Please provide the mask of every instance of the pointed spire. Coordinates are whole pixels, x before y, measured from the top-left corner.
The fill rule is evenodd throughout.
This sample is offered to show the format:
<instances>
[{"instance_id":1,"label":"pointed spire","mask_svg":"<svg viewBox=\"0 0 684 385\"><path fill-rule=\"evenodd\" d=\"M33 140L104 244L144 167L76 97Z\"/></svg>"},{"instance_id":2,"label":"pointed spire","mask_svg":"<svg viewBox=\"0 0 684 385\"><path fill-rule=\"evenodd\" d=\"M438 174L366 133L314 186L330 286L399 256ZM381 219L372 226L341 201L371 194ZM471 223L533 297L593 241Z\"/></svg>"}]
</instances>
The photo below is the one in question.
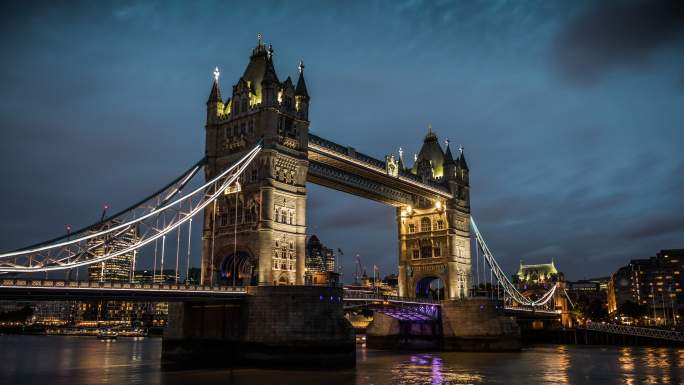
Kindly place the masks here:
<instances>
[{"instance_id":1,"label":"pointed spire","mask_svg":"<svg viewBox=\"0 0 684 385\"><path fill-rule=\"evenodd\" d=\"M399 147L398 154L399 154L398 165L399 163L399 168L401 171L405 170L405 167L403 159L403 151L402 147Z\"/></svg>"},{"instance_id":2,"label":"pointed spire","mask_svg":"<svg viewBox=\"0 0 684 385\"><path fill-rule=\"evenodd\" d=\"M448 138L445 141L446 145L445 154L445 163L452 163L453 161L453 157L449 146L450 142Z\"/></svg>"},{"instance_id":3,"label":"pointed spire","mask_svg":"<svg viewBox=\"0 0 684 385\"><path fill-rule=\"evenodd\" d=\"M218 67L216 67L213 73L213 78L214 78L212 87L209 98L207 101L207 104L215 103L220 102L222 103L221 93L220 92L219 81L220 73Z\"/></svg>"},{"instance_id":4,"label":"pointed spire","mask_svg":"<svg viewBox=\"0 0 684 385\"><path fill-rule=\"evenodd\" d=\"M289 77L283 82L283 88L285 89L290 88L288 87L294 88L294 86L292 82L291 77L287 76Z\"/></svg>"},{"instance_id":5,"label":"pointed spire","mask_svg":"<svg viewBox=\"0 0 684 385\"><path fill-rule=\"evenodd\" d=\"M428 126L428 132L425 137L424 140L424 142L432 141L436 141L437 139L437 137L435 133L433 132L431 123Z\"/></svg>"},{"instance_id":6,"label":"pointed spire","mask_svg":"<svg viewBox=\"0 0 684 385\"><path fill-rule=\"evenodd\" d=\"M301 59L298 67L299 71L299 76L296 87L295 93L296 95L303 96L307 98L309 97L306 85L304 78L304 64L302 60Z\"/></svg>"},{"instance_id":7,"label":"pointed spire","mask_svg":"<svg viewBox=\"0 0 684 385\"><path fill-rule=\"evenodd\" d=\"M468 170L468 166L466 161L464 151L464 147L461 145L459 149L460 152L459 159L458 158L460 168L464 170Z\"/></svg>"}]
</instances>

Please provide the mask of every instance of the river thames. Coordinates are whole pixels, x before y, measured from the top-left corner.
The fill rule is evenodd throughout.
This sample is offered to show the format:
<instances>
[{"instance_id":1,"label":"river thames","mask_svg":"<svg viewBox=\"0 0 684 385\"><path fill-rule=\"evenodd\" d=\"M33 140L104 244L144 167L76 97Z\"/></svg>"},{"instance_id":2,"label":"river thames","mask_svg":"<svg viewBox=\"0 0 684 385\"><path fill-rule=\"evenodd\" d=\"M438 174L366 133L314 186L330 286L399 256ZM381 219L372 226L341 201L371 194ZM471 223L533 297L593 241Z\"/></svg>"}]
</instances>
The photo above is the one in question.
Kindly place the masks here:
<instances>
[{"instance_id":1,"label":"river thames","mask_svg":"<svg viewBox=\"0 0 684 385\"><path fill-rule=\"evenodd\" d=\"M464 353L446 352L424 353L396 353L359 348L357 352L357 368L353 370L327 371L295 371L244 369L234 370L201 370L169 372L160 370L161 338L122 338L108 342L89 337L32 336L0 335L0 384L52 384L78 385L83 384L186 384L190 385L219 384L295 384L299 385L314 384L336 385L341 384L525 384L684 384L684 349L664 348L541 345L525 348L521 353Z\"/></svg>"}]
</instances>

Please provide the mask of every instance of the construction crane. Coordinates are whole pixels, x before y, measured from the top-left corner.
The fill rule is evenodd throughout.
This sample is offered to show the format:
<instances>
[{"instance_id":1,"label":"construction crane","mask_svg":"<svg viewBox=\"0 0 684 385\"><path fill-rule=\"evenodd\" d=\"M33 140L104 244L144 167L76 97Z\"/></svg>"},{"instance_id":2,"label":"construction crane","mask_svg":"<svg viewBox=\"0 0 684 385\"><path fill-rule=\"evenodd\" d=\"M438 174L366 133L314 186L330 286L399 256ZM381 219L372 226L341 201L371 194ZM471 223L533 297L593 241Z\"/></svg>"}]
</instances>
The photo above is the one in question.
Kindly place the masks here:
<instances>
[{"instance_id":1,"label":"construction crane","mask_svg":"<svg viewBox=\"0 0 684 385\"><path fill-rule=\"evenodd\" d=\"M355 285L360 285L360 280L361 276L363 273L363 268L361 263L361 259L359 254L356 254L355 259L356 263L355 268Z\"/></svg>"}]
</instances>

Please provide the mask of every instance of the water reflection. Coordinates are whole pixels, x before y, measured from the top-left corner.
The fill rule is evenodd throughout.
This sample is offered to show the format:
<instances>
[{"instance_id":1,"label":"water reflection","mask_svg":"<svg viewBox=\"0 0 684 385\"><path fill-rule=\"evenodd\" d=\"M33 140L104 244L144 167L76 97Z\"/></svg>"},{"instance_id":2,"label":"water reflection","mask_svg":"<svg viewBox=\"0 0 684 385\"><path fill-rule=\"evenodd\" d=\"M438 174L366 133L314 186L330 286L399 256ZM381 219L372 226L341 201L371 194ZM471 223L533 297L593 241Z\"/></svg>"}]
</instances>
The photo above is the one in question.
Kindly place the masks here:
<instances>
[{"instance_id":1,"label":"water reflection","mask_svg":"<svg viewBox=\"0 0 684 385\"><path fill-rule=\"evenodd\" d=\"M439 385L469 383L482 383L482 376L470 370L454 365L445 366L443 360L439 355L431 354L417 354L415 355L410 355L407 360L398 362L392 369L393 380L390 382L403 385L424 384Z\"/></svg>"},{"instance_id":2,"label":"water reflection","mask_svg":"<svg viewBox=\"0 0 684 385\"><path fill-rule=\"evenodd\" d=\"M484 384L528 385L533 384L669 384L684 383L684 349L627 347L555 346L537 346L513 353L475 353L441 352L418 354L410 354L363 349L357 350L357 369L341 371L285 371L251 369L173 372L161 372L160 367L161 340L152 338L137 340L123 338L107 343L92 338L24 336L0 336L0 384L33 385L47 383L51 385L141 384L162 385L248 384L345 385L351 384L362 385L396 384L411 385Z\"/></svg>"}]
</instances>

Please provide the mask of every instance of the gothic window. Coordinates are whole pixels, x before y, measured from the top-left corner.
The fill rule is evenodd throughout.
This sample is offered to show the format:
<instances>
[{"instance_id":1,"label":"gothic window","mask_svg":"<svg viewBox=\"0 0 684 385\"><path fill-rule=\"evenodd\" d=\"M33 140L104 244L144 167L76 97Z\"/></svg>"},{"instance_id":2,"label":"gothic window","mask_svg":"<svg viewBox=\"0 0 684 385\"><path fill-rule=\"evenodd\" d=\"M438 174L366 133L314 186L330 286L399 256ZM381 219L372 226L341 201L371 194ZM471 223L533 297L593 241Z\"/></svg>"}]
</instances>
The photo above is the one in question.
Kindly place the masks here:
<instances>
[{"instance_id":1,"label":"gothic window","mask_svg":"<svg viewBox=\"0 0 684 385\"><path fill-rule=\"evenodd\" d=\"M291 210L289 213L288 219L288 223L290 224L293 224L293 214Z\"/></svg>"},{"instance_id":2,"label":"gothic window","mask_svg":"<svg viewBox=\"0 0 684 385\"><path fill-rule=\"evenodd\" d=\"M275 210L275 221L278 222L280 221L280 212L279 208L276 207Z\"/></svg>"},{"instance_id":3,"label":"gothic window","mask_svg":"<svg viewBox=\"0 0 684 385\"><path fill-rule=\"evenodd\" d=\"M290 250L294 250L294 244L291 240L289 244Z\"/></svg>"},{"instance_id":4,"label":"gothic window","mask_svg":"<svg viewBox=\"0 0 684 385\"><path fill-rule=\"evenodd\" d=\"M437 223L437 229L439 230L443 230L444 228L444 224L443 220L438 220Z\"/></svg>"},{"instance_id":5,"label":"gothic window","mask_svg":"<svg viewBox=\"0 0 684 385\"><path fill-rule=\"evenodd\" d=\"M278 269L278 263L275 259L273 262L273 269Z\"/></svg>"},{"instance_id":6,"label":"gothic window","mask_svg":"<svg viewBox=\"0 0 684 385\"><path fill-rule=\"evenodd\" d=\"M287 268L286 264L284 263L281 264L281 269L284 270L288 269Z\"/></svg>"},{"instance_id":7,"label":"gothic window","mask_svg":"<svg viewBox=\"0 0 684 385\"><path fill-rule=\"evenodd\" d=\"M421 258L431 258L432 256L432 247L429 245L425 246L422 246L421 249Z\"/></svg>"},{"instance_id":8,"label":"gothic window","mask_svg":"<svg viewBox=\"0 0 684 385\"><path fill-rule=\"evenodd\" d=\"M420 257L420 253L419 249L413 249L412 251L412 255L413 259L419 259Z\"/></svg>"},{"instance_id":9,"label":"gothic window","mask_svg":"<svg viewBox=\"0 0 684 385\"><path fill-rule=\"evenodd\" d=\"M409 223L408 228L408 232L411 233L415 233L415 224L411 223Z\"/></svg>"},{"instance_id":10,"label":"gothic window","mask_svg":"<svg viewBox=\"0 0 684 385\"><path fill-rule=\"evenodd\" d=\"M433 250L433 257L438 258L442 255L439 254L441 253L441 249L439 247L435 247Z\"/></svg>"},{"instance_id":11,"label":"gothic window","mask_svg":"<svg viewBox=\"0 0 684 385\"><path fill-rule=\"evenodd\" d=\"M429 218L422 218L421 221L421 232L427 232L431 231L431 222Z\"/></svg>"}]
</instances>

